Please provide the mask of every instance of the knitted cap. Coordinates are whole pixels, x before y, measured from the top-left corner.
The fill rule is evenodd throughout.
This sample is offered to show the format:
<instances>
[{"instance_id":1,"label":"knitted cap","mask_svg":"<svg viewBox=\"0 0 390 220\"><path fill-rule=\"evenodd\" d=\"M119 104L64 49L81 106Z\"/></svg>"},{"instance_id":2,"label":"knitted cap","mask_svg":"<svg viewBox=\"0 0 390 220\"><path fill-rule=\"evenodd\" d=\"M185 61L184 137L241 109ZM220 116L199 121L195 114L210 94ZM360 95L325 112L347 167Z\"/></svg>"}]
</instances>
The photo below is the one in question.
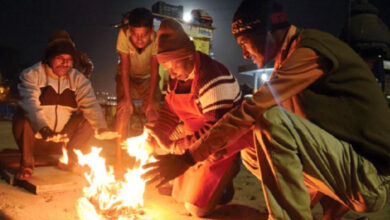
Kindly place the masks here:
<instances>
[{"instance_id":1,"label":"knitted cap","mask_svg":"<svg viewBox=\"0 0 390 220\"><path fill-rule=\"evenodd\" d=\"M157 33L158 41L158 49L157 58L159 63L163 63L172 60L180 59L195 53L195 47L193 42L192 42L184 31L180 23L172 19L164 19L161 23L159 29Z\"/></svg>"},{"instance_id":2,"label":"knitted cap","mask_svg":"<svg viewBox=\"0 0 390 220\"><path fill-rule=\"evenodd\" d=\"M47 63L52 58L60 54L67 54L71 55L74 60L75 52L75 47L74 43L70 38L69 33L64 30L58 30L60 31L55 31L49 38L48 42L45 49L44 60Z\"/></svg>"},{"instance_id":3,"label":"knitted cap","mask_svg":"<svg viewBox=\"0 0 390 220\"><path fill-rule=\"evenodd\" d=\"M236 12L235 12L232 23L232 32L236 37L241 34L250 31L256 31L261 33L275 30L284 28L289 26L290 24L287 19L285 12L283 12L282 7L274 0L243 0Z\"/></svg>"},{"instance_id":4,"label":"knitted cap","mask_svg":"<svg viewBox=\"0 0 390 220\"><path fill-rule=\"evenodd\" d=\"M48 43L53 41L60 40L68 40L72 42L74 45L74 43L71 38L69 34L66 30L60 29L55 31L51 34L51 35L48 40Z\"/></svg>"}]
</instances>

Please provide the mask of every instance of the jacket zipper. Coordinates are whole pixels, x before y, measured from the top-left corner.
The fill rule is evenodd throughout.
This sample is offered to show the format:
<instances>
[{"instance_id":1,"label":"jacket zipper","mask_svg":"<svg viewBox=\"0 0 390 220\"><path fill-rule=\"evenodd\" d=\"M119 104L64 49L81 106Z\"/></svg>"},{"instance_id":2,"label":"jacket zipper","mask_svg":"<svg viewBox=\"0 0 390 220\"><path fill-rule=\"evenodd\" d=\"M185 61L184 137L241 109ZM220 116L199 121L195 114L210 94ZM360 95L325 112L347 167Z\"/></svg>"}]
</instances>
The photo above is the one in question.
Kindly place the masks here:
<instances>
[{"instance_id":1,"label":"jacket zipper","mask_svg":"<svg viewBox=\"0 0 390 220\"><path fill-rule=\"evenodd\" d=\"M56 100L55 111L55 118L54 131L56 131L57 124L58 120L58 114L57 112L58 106L60 95L60 79L58 79L58 87Z\"/></svg>"}]
</instances>

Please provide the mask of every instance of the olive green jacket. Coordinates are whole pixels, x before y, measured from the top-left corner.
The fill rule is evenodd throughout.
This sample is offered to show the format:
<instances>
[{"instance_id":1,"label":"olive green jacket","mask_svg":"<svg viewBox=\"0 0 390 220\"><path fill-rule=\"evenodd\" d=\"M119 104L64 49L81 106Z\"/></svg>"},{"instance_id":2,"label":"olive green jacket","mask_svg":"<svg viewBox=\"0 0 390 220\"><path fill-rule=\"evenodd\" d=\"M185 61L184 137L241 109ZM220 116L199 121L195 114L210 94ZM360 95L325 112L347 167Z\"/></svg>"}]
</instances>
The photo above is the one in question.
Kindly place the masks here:
<instances>
[{"instance_id":1,"label":"olive green jacket","mask_svg":"<svg viewBox=\"0 0 390 220\"><path fill-rule=\"evenodd\" d=\"M390 174L390 112L383 94L371 71L362 58L346 44L328 33L310 29L304 29L299 32L299 37L293 39L296 43L296 47L309 47L331 62L330 70L304 90L297 94L303 110L308 120L319 126L338 138L352 144L356 152L368 159L376 166L379 172ZM230 111L218 122L204 139L194 144L190 150L195 160L200 161L212 154L219 151L253 127L256 121L266 110L259 101L262 94L260 89L249 101L245 101L242 105ZM272 88L272 79L269 83ZM290 53L285 59L292 55Z\"/></svg>"}]
</instances>

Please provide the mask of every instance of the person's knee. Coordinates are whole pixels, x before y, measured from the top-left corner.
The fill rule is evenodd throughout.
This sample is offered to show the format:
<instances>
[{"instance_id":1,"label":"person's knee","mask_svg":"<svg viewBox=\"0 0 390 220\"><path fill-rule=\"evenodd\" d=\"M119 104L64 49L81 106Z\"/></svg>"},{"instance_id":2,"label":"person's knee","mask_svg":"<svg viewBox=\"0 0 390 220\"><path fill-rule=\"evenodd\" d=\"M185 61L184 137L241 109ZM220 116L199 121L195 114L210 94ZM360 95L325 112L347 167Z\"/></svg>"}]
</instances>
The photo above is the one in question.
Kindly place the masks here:
<instances>
[{"instance_id":1,"label":"person's knee","mask_svg":"<svg viewBox=\"0 0 390 220\"><path fill-rule=\"evenodd\" d=\"M259 121L261 125L278 124L282 123L283 118L287 117L286 113L284 109L278 106L276 106L271 108L270 108L264 112L262 116L258 119L260 119Z\"/></svg>"},{"instance_id":2,"label":"person's knee","mask_svg":"<svg viewBox=\"0 0 390 220\"><path fill-rule=\"evenodd\" d=\"M78 130L80 130L77 132L81 132L83 133L87 136L92 136L94 133L94 131L91 124L84 118L82 118L84 119L80 121L80 125Z\"/></svg>"},{"instance_id":3,"label":"person's knee","mask_svg":"<svg viewBox=\"0 0 390 220\"><path fill-rule=\"evenodd\" d=\"M19 114L14 116L12 123L12 130L13 136L20 149L22 144L22 139L25 138L31 139L35 139L34 133L32 129L30 121L23 115Z\"/></svg>"},{"instance_id":4,"label":"person's knee","mask_svg":"<svg viewBox=\"0 0 390 220\"><path fill-rule=\"evenodd\" d=\"M81 137L86 140L92 138L94 134L94 130L92 126L86 118L81 114L76 117L77 118L72 119L72 124L71 124L64 129L63 132L67 133L70 139L70 142L74 142L73 138L74 139L79 139L75 142L78 143L80 138Z\"/></svg>"},{"instance_id":5,"label":"person's knee","mask_svg":"<svg viewBox=\"0 0 390 220\"><path fill-rule=\"evenodd\" d=\"M211 214L214 209L214 207L208 207L210 206L203 207L199 207L190 203L186 202L185 201L184 205L186 209L192 216L200 218L206 217L206 216Z\"/></svg>"}]
</instances>

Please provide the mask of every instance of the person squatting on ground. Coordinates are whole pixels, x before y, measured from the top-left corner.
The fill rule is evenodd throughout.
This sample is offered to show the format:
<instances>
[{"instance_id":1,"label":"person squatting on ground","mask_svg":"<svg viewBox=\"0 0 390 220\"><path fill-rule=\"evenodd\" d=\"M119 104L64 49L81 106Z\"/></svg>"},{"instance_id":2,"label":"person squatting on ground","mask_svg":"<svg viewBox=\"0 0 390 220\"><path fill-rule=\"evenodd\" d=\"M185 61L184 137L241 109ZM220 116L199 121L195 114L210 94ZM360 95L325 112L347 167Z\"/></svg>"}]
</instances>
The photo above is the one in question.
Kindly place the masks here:
<instances>
[{"instance_id":1,"label":"person squatting on ground","mask_svg":"<svg viewBox=\"0 0 390 220\"><path fill-rule=\"evenodd\" d=\"M160 104L161 94L158 84L159 77L158 74L158 63L156 58L157 48L156 38L153 26L153 15L147 8L136 8L124 15L122 22L122 26L118 34L116 48L120 57L120 61L116 78L117 107L116 120L116 131L121 134L122 138L117 140L117 147L120 148L120 144L127 138L128 127L131 117L134 112L133 100L136 99L142 100L141 110L145 114L147 122L153 121L157 116L158 109Z\"/></svg>"},{"instance_id":2,"label":"person squatting on ground","mask_svg":"<svg viewBox=\"0 0 390 220\"><path fill-rule=\"evenodd\" d=\"M96 99L93 89L90 82L84 75L72 67L75 54L75 50L74 44L70 39L62 38L52 38L46 45L44 56L42 61L24 70L20 75L20 81L18 88L20 99L18 103L19 108L13 119L12 129L14 137L22 155L19 169L16 174L16 178L21 179L27 179L32 175L34 166L34 155L40 154L57 153L61 153L61 144L66 143L69 160L69 170L77 161L76 156L72 149L83 149L90 138L95 132L95 138L102 139L112 139L119 135L115 132L107 131L107 126L100 106Z\"/></svg>"},{"instance_id":3,"label":"person squatting on ground","mask_svg":"<svg viewBox=\"0 0 390 220\"><path fill-rule=\"evenodd\" d=\"M154 168L143 176L159 180L163 183L177 176L193 165L205 160L215 152L219 152L249 130L253 131L254 145L242 151L242 159L247 168L261 180L263 190L270 219L312 219L311 208L319 201L323 207L323 219L339 219L349 210L360 212L372 212L380 210L387 203L390 189L390 112L385 99L371 71L361 58L346 44L328 33L312 29L302 29L289 24L279 4L271 0L244 0L235 13L232 24L232 32L242 50L244 58L249 58L260 67L275 59L274 71L269 80L251 98L229 112L210 129L208 133L190 147L185 154L160 156L158 161L144 166Z\"/></svg>"},{"instance_id":4,"label":"person squatting on ground","mask_svg":"<svg viewBox=\"0 0 390 220\"><path fill-rule=\"evenodd\" d=\"M167 152L181 154L208 131L212 125L233 107L241 103L242 95L238 83L226 67L202 53L195 50L194 44L188 37L179 23L171 19L163 20L157 33L158 37L158 49L157 58L159 63L169 70L168 90L165 99L165 104L161 107L158 119L153 126L147 126L149 134L153 137L158 145ZM183 175L174 180L172 194L176 200L185 203L185 207L193 216L205 216L211 213L217 204L230 202L234 194L233 179L239 171L239 162L235 148L251 144L243 139L230 145L227 149L235 152L221 160L215 162L211 160L200 163L186 171Z\"/></svg>"}]
</instances>

